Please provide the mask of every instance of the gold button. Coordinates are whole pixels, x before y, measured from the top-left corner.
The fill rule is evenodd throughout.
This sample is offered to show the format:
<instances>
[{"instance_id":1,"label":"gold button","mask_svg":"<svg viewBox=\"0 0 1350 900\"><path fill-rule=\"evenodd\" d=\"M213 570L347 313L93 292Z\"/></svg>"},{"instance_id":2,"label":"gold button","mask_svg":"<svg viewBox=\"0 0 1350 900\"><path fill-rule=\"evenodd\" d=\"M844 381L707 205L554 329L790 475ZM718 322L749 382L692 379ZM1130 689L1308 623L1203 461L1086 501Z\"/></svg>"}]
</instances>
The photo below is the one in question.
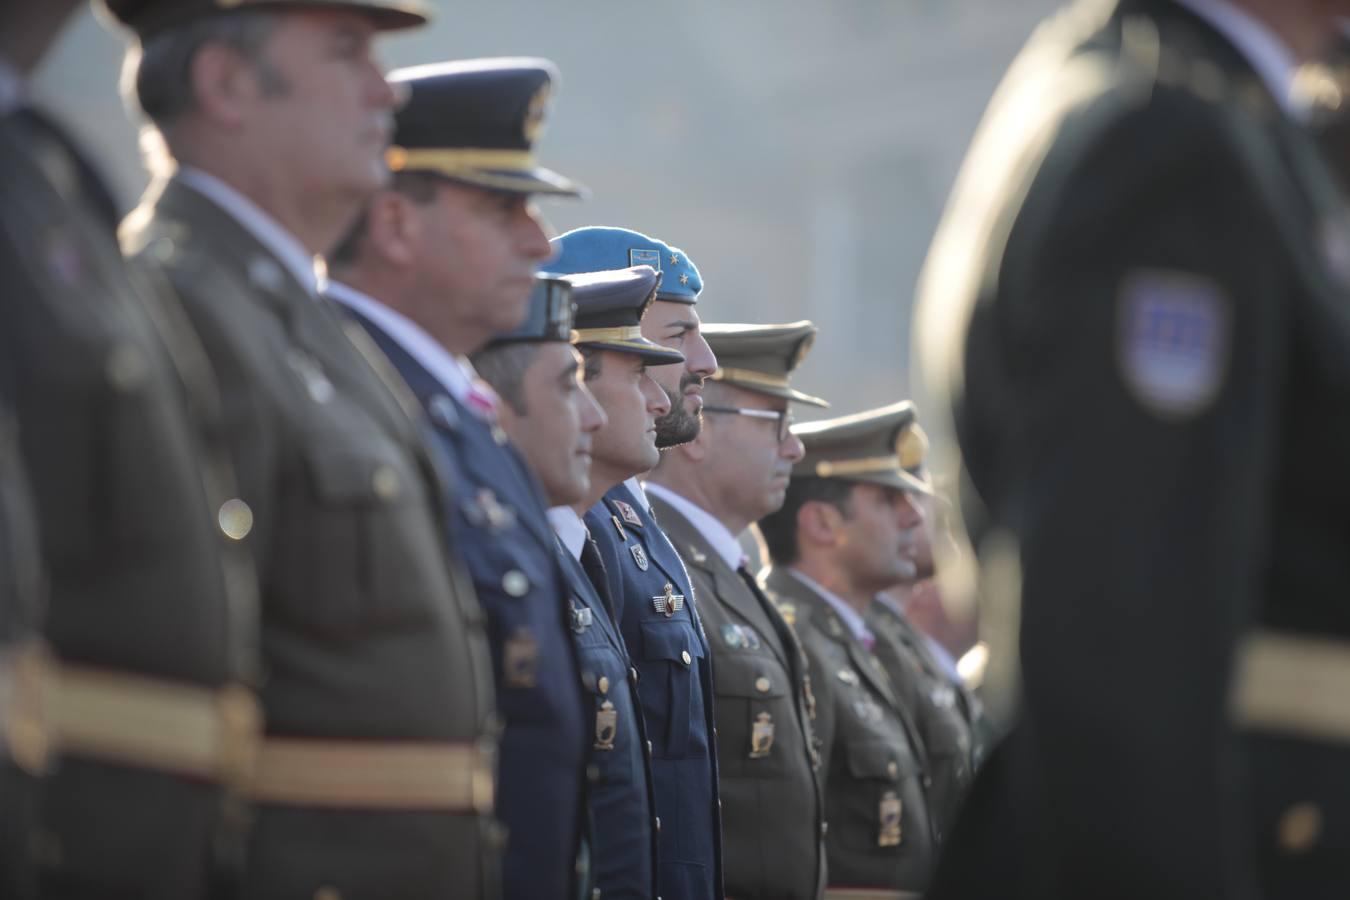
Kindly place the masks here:
<instances>
[{"instance_id":1,"label":"gold button","mask_svg":"<svg viewBox=\"0 0 1350 900\"><path fill-rule=\"evenodd\" d=\"M239 498L233 498L223 503L218 512L218 523L221 530L226 536L236 541L242 540L250 533L254 523L254 517L251 509L247 503Z\"/></svg>"},{"instance_id":2,"label":"gold button","mask_svg":"<svg viewBox=\"0 0 1350 900\"><path fill-rule=\"evenodd\" d=\"M512 569L504 574L502 581L502 588L508 595L514 598L519 598L524 596L529 592L530 584L528 577L518 570Z\"/></svg>"},{"instance_id":3,"label":"gold button","mask_svg":"<svg viewBox=\"0 0 1350 900\"><path fill-rule=\"evenodd\" d=\"M609 687L609 679L605 676L600 676L597 685L598 689L601 694L607 694Z\"/></svg>"},{"instance_id":4,"label":"gold button","mask_svg":"<svg viewBox=\"0 0 1350 900\"><path fill-rule=\"evenodd\" d=\"M761 676L756 679L754 686L758 692L767 693L771 687L771 682L766 676Z\"/></svg>"},{"instance_id":5,"label":"gold button","mask_svg":"<svg viewBox=\"0 0 1350 900\"><path fill-rule=\"evenodd\" d=\"M630 680L636 683L638 680L638 673L635 667L630 667Z\"/></svg>"},{"instance_id":6,"label":"gold button","mask_svg":"<svg viewBox=\"0 0 1350 900\"><path fill-rule=\"evenodd\" d=\"M398 473L389 465L380 465L372 475L372 487L377 497L383 500L391 500L399 494L400 484Z\"/></svg>"},{"instance_id":7,"label":"gold button","mask_svg":"<svg viewBox=\"0 0 1350 900\"><path fill-rule=\"evenodd\" d=\"M682 653L681 658L683 662L686 666L690 665L692 661L692 658L688 650L684 650Z\"/></svg>"},{"instance_id":8,"label":"gold button","mask_svg":"<svg viewBox=\"0 0 1350 900\"><path fill-rule=\"evenodd\" d=\"M1315 846L1321 835L1323 824L1323 818L1320 808L1311 802L1301 802L1290 806L1281 816L1277 825L1277 843L1283 851L1293 854L1305 853Z\"/></svg>"},{"instance_id":9,"label":"gold button","mask_svg":"<svg viewBox=\"0 0 1350 900\"><path fill-rule=\"evenodd\" d=\"M887 763L887 773L890 778L895 779L898 775L898 764L893 760Z\"/></svg>"},{"instance_id":10,"label":"gold button","mask_svg":"<svg viewBox=\"0 0 1350 900\"><path fill-rule=\"evenodd\" d=\"M342 896L340 892L335 888L330 886L325 886L316 890L313 896L313 900L341 900Z\"/></svg>"}]
</instances>

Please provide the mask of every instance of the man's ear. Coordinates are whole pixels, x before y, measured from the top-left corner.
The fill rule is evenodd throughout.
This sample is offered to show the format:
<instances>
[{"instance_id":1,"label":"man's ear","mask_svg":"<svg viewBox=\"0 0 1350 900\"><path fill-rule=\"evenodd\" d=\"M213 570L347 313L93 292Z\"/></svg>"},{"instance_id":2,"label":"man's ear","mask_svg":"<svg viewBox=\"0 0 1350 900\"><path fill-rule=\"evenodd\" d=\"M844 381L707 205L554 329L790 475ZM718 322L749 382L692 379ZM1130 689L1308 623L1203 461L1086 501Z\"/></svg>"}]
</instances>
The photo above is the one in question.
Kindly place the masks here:
<instances>
[{"instance_id":1,"label":"man's ear","mask_svg":"<svg viewBox=\"0 0 1350 900\"><path fill-rule=\"evenodd\" d=\"M799 541L820 547L833 547L839 543L843 522L843 515L835 505L821 501L813 500L805 502L798 510L796 520Z\"/></svg>"},{"instance_id":2,"label":"man's ear","mask_svg":"<svg viewBox=\"0 0 1350 900\"><path fill-rule=\"evenodd\" d=\"M423 224L415 201L398 191L386 189L377 192L368 204L366 219L366 239L371 250L396 265L411 266L418 258L424 234Z\"/></svg>"},{"instance_id":3,"label":"man's ear","mask_svg":"<svg viewBox=\"0 0 1350 900\"><path fill-rule=\"evenodd\" d=\"M194 100L199 113L218 125L232 129L237 128L245 121L247 108L258 100L262 93L255 68L234 49L219 43L207 43L194 55L189 70Z\"/></svg>"}]
</instances>

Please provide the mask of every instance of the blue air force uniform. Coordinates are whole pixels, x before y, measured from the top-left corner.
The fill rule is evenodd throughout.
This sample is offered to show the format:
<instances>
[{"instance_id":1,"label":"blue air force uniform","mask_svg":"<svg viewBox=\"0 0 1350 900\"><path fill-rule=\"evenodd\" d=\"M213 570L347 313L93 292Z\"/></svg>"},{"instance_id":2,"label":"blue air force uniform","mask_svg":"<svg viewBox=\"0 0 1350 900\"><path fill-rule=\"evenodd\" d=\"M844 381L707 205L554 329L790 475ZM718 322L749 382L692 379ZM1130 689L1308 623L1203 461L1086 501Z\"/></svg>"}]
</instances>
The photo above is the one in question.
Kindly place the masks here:
<instances>
[{"instance_id":1,"label":"blue air force uniform","mask_svg":"<svg viewBox=\"0 0 1350 900\"><path fill-rule=\"evenodd\" d=\"M575 892L587 737L576 661L567 625L566 591L542 491L527 465L496 422L491 392L465 360L456 359L411 321L341 284L331 292L353 312L425 409L450 488L447 504L449 539L466 564L486 620L503 732L498 751L497 815L508 830L501 870L504 898L566 898ZM553 79L553 66L541 60L479 60L410 69L390 76L410 89L410 101L399 111L390 165L404 171L421 171L494 192L576 194L576 186L555 173L530 165L509 171L478 168L472 156L485 148L504 153L528 151Z\"/></svg>"},{"instance_id":2,"label":"blue air force uniform","mask_svg":"<svg viewBox=\"0 0 1350 900\"><path fill-rule=\"evenodd\" d=\"M639 672L638 689L652 744L652 764L656 790L661 865L660 894L664 899L721 897L721 829L713 722L711 655L696 609L689 577L677 552L660 529L643 499L634 495L629 482L613 488L584 518L600 548L617 603L622 634Z\"/></svg>"},{"instance_id":3,"label":"blue air force uniform","mask_svg":"<svg viewBox=\"0 0 1350 900\"><path fill-rule=\"evenodd\" d=\"M638 676L614 615L605 573L588 574L583 556L596 551L582 521L568 508L550 510L550 519L571 519L571 526L558 527L558 551L568 595L571 629L586 697L587 713L592 720L588 793L591 881L604 900L649 898L655 895L657 864L654 790L648 739L637 691Z\"/></svg>"}]
</instances>

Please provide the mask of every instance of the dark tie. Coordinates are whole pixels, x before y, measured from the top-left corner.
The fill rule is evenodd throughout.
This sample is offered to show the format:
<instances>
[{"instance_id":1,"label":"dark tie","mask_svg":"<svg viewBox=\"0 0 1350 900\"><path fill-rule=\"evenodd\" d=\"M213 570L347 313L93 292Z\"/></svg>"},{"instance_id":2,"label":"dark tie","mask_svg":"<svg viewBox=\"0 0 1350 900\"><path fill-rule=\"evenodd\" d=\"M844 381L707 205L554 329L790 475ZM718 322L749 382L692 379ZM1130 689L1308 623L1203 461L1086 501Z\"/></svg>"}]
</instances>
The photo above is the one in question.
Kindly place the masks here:
<instances>
[{"instance_id":1,"label":"dark tie","mask_svg":"<svg viewBox=\"0 0 1350 900\"><path fill-rule=\"evenodd\" d=\"M588 533L581 551L580 561L587 575L606 608L612 621L617 622L617 616L611 595L608 586L606 569L595 541Z\"/></svg>"}]
</instances>

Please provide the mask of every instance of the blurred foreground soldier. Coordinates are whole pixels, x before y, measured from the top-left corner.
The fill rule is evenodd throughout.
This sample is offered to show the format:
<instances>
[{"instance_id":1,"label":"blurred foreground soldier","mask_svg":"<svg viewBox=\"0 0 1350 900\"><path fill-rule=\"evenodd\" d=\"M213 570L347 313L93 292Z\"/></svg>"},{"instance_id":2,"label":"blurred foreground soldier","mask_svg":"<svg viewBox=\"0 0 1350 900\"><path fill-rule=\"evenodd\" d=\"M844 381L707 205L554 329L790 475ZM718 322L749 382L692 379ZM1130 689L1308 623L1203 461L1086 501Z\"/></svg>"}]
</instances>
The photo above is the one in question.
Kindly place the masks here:
<instances>
[{"instance_id":1,"label":"blurred foreground soldier","mask_svg":"<svg viewBox=\"0 0 1350 900\"><path fill-rule=\"evenodd\" d=\"M644 409L654 416L667 407L658 386L641 369L648 362L671 363L678 354L647 343L581 345L586 356L583 385L580 355L567 343L572 322L567 293L576 300L575 339L585 342L596 328L612 328L617 318L635 324L650 304L659 279L653 269L641 268L543 282L553 303L541 310L535 302L525 326L497 340L474 360L503 398L503 427L522 450L544 487L566 584L571 634L577 650L584 687L590 774L587 797L592 898L649 898L655 896L655 814L648 744L632 662L617 623L598 551L580 519L590 497L607 487L591 478L591 451L608 455L612 436L595 435L610 422L604 406L631 427Z\"/></svg>"},{"instance_id":2,"label":"blurred foreground soldier","mask_svg":"<svg viewBox=\"0 0 1350 900\"><path fill-rule=\"evenodd\" d=\"M878 640L864 618L876 594L913 570L902 553L922 521L914 499L928 488L899 467L897 449L914 417L912 404L903 403L855 415L793 428L805 444L805 455L796 463L782 508L759 522L773 562L764 583L801 638L810 665L826 805L829 898L854 896L847 891L871 887L875 898L916 898L930 880L939 839L930 813L931 761L921 737L920 711L906 704L913 699L911 686L894 682L873 650Z\"/></svg>"},{"instance_id":3,"label":"blurred foreground soldier","mask_svg":"<svg viewBox=\"0 0 1350 900\"><path fill-rule=\"evenodd\" d=\"M345 334L337 311L317 294L311 258L345 234L365 202L387 180L384 158L396 96L369 54L376 31L423 21L413 4L291 1L220 8L207 2L116 3L113 9L139 33L144 48L135 73L139 103L162 135L178 171L157 183L123 228L128 250L162 267L178 288L218 370L243 503L230 527L248 522L261 583L267 731L251 788L257 810L243 895L252 898L415 896L469 898L495 895L498 859L492 847L493 689L482 617L469 586L445 551L440 485L409 412L371 365L387 365L355 325Z\"/></svg>"},{"instance_id":4,"label":"blurred foreground soldier","mask_svg":"<svg viewBox=\"0 0 1350 900\"><path fill-rule=\"evenodd\" d=\"M586 521L605 558L624 637L641 675L640 691L652 740L661 848L661 895L665 900L722 896L721 845L709 650L687 574L678 554L651 515L648 499L635 475L612 487L586 515ZM548 269L559 272L601 271L631 265L650 265L663 275L656 299L637 327L624 332L625 340L640 338L675 350L683 355L683 365L653 365L650 373L666 394L670 409L656 422L656 448L675 446L695 438L701 425L702 384L716 369L716 359L699 331L700 321L694 307L703 285L697 269L684 252L637 232L621 228L589 227L570 231L554 241L560 252Z\"/></svg>"},{"instance_id":5,"label":"blurred foreground soldier","mask_svg":"<svg viewBox=\"0 0 1350 900\"><path fill-rule=\"evenodd\" d=\"M399 112L390 159L394 183L374 197L357 229L333 257L328 293L354 314L406 382L431 421L437 444L451 470L450 523L452 544L464 559L488 621L500 718L498 814L508 833L503 860L503 895L508 898L566 897L574 881L586 747L576 662L565 621L564 590L540 487L496 421L499 403L467 360L498 332L518 327L526 315L537 263L552 255L544 225L530 202L534 193L577 196L577 186L532 162L532 143L539 132L556 70L544 60L473 60L391 72L390 81L407 89L411 97Z\"/></svg>"},{"instance_id":6,"label":"blurred foreground soldier","mask_svg":"<svg viewBox=\"0 0 1350 900\"><path fill-rule=\"evenodd\" d=\"M35 816L32 790L3 777L0 894L23 897L34 873L42 897L201 898L236 878L244 834L237 793L258 725L256 700L242 684L257 677L254 585L228 514L237 501L219 438L219 399L209 366L177 303L121 260L114 237L115 215L107 190L67 136L42 113L25 106L23 82L77 3L8 3L0 14L0 268L5 286L0 303L0 503L5 521L0 542L0 595L0 714L0 769L38 772L52 749ZM38 577L31 554L39 546L48 600L46 636L54 661L32 642ZM26 472L35 522L24 519L20 465Z\"/></svg>"},{"instance_id":7,"label":"blurred foreground soldier","mask_svg":"<svg viewBox=\"0 0 1350 900\"><path fill-rule=\"evenodd\" d=\"M977 780L932 896L936 898L1343 897L1350 879L1350 712L1345 703L1350 676L1350 534L1346 529L1350 323L1346 313L1350 250L1345 209L1291 98L1296 64L1320 54L1349 3L1312 0L1281 1L1081 2L1037 34L992 102L927 263L918 314L917 349L929 393L950 406L962 455L967 523L982 557L990 599L1021 602L1022 721Z\"/></svg>"},{"instance_id":8,"label":"blurred foreground soldier","mask_svg":"<svg viewBox=\"0 0 1350 900\"><path fill-rule=\"evenodd\" d=\"M809 351L817 329L810 322L787 325L708 325L702 329L720 364L704 391L704 425L694 440L666 451L646 484L654 512L687 565L712 652L720 786L723 804L726 886L728 897L810 900L819 896L825 884L822 809L810 720L815 711L803 654L791 629L755 581L736 538L750 523L781 507L793 465L803 454L802 442L791 433L790 402L825 407L825 402L790 388L789 376Z\"/></svg>"}]
</instances>

